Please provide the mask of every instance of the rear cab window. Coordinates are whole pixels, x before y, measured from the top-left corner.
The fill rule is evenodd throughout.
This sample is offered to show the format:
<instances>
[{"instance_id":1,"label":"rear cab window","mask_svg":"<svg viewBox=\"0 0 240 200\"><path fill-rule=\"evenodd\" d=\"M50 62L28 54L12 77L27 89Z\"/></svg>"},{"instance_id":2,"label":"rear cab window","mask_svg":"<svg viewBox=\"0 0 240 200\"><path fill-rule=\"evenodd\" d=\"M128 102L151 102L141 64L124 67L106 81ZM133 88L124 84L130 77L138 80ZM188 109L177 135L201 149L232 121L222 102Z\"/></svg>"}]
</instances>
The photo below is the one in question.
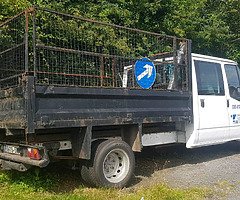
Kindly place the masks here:
<instances>
[{"instance_id":1,"label":"rear cab window","mask_svg":"<svg viewBox=\"0 0 240 200\"><path fill-rule=\"evenodd\" d=\"M223 78L222 74L221 65L222 64L218 63L203 61L195 60L194 63L196 72L197 84L198 91L198 95L206 95L223 96L225 95Z\"/></svg>"}]
</instances>

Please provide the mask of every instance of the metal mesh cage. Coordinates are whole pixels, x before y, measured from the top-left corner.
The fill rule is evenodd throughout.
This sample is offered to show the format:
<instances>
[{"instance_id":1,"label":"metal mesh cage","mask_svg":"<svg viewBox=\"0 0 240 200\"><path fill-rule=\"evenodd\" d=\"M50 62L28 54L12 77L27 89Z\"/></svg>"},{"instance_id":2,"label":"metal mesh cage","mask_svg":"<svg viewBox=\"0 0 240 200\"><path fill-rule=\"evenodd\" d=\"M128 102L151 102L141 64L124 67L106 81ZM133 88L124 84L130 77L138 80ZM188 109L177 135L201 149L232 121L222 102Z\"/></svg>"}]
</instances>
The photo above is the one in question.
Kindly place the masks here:
<instances>
[{"instance_id":1,"label":"metal mesh cage","mask_svg":"<svg viewBox=\"0 0 240 200\"><path fill-rule=\"evenodd\" d=\"M26 29L26 21L25 12L22 12L5 22L0 25L0 88L6 88L12 86L17 86L19 83L19 75L25 72L25 46L26 42L25 40L26 32L25 27Z\"/></svg>"},{"instance_id":2,"label":"metal mesh cage","mask_svg":"<svg viewBox=\"0 0 240 200\"><path fill-rule=\"evenodd\" d=\"M32 8L8 21L0 26L2 34L1 40L1 44L9 44L0 49L1 69L0 82L5 82L4 77L10 78L21 73L33 74L36 78L36 83L42 85L70 86L89 87L120 88L131 88L140 89L137 83L134 74L134 65L137 60L143 57L148 57L155 65L157 74L152 89L170 89L187 90L188 86L188 65L189 61L188 56L188 40L178 38L145 31L136 29L129 28L97 21L41 8ZM12 73L4 73L7 70ZM11 35L10 39L7 35Z\"/></svg>"}]
</instances>

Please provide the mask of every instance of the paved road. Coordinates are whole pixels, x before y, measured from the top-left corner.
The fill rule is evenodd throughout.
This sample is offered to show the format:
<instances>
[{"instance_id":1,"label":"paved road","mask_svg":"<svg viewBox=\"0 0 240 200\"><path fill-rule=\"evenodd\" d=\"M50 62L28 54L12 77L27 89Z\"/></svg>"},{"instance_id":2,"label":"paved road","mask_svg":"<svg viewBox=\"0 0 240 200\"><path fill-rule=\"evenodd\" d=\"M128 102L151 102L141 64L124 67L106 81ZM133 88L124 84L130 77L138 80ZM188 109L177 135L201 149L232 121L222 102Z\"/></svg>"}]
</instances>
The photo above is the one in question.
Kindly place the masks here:
<instances>
[{"instance_id":1,"label":"paved road","mask_svg":"<svg viewBox=\"0 0 240 200\"><path fill-rule=\"evenodd\" d=\"M217 194L210 199L240 199L240 142L230 142L230 143L219 145L194 149L186 149L182 144L174 147L154 148L145 149L143 153L136 155L136 177L132 187L146 186L162 182L174 187L186 188L191 187L209 187L215 190Z\"/></svg>"}]
</instances>

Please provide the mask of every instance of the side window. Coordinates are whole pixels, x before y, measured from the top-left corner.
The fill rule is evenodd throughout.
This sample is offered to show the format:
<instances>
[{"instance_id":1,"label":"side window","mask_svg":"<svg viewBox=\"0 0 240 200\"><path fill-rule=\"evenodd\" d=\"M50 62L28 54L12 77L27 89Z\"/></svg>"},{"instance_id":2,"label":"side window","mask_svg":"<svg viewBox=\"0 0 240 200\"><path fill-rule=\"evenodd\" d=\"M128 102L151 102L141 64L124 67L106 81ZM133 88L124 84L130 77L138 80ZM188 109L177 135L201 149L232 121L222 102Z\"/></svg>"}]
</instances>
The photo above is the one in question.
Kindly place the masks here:
<instances>
[{"instance_id":1,"label":"side window","mask_svg":"<svg viewBox=\"0 0 240 200\"><path fill-rule=\"evenodd\" d=\"M230 95L232 98L239 99L239 89L240 85L239 74L239 68L235 65L231 65L227 64L223 67L225 67L225 70L227 78L229 90Z\"/></svg>"},{"instance_id":2,"label":"side window","mask_svg":"<svg viewBox=\"0 0 240 200\"><path fill-rule=\"evenodd\" d=\"M223 78L221 69L221 65L219 63L215 63L202 61L196 61L198 60L194 61L196 72L197 79L198 93L200 95L216 95L220 96L221 95L225 95L224 88Z\"/></svg>"}]
</instances>

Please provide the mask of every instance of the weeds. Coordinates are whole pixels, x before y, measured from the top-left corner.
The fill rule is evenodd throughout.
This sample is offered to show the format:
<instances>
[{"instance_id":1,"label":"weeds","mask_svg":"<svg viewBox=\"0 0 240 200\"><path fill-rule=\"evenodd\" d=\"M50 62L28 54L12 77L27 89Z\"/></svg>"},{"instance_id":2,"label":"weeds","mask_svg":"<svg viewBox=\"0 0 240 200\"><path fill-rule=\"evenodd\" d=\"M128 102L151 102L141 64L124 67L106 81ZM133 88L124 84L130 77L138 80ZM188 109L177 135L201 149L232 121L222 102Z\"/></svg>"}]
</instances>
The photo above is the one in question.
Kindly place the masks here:
<instances>
[{"instance_id":1,"label":"weeds","mask_svg":"<svg viewBox=\"0 0 240 200\"><path fill-rule=\"evenodd\" d=\"M148 188L128 189L116 190L118 189L104 189L88 188L81 185L81 181L77 180L78 172L74 172L70 170L60 170L56 168L52 169L47 168L45 169L33 169L27 172L23 173L12 171L0 173L0 199L14 199L23 200L32 199L36 200L40 199L51 200L118 200L142 200L140 199L149 200L147 199L154 200L163 199L167 200L196 199L202 199L208 196L211 196L211 190L202 188L184 189L174 189L165 185L159 184Z\"/></svg>"}]
</instances>

